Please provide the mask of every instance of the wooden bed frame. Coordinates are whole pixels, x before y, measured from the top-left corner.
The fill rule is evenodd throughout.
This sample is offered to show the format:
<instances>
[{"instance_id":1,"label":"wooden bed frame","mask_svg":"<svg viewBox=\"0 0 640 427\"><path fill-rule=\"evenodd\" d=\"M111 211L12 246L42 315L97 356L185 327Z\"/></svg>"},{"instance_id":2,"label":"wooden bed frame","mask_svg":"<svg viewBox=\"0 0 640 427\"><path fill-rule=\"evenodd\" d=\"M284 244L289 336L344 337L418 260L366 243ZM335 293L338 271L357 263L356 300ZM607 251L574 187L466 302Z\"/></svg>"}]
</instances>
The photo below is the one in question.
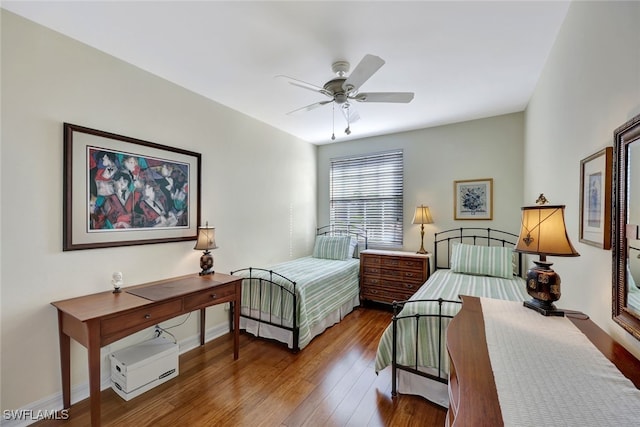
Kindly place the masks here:
<instances>
[{"instance_id":1,"label":"wooden bed frame","mask_svg":"<svg viewBox=\"0 0 640 427\"><path fill-rule=\"evenodd\" d=\"M297 314L298 300L297 302L296 282L270 269L250 267L233 271L229 274L233 275L245 271L249 271L249 276L242 279L251 281L258 280L259 284L258 289L262 290L264 283L273 290L268 296L261 293L256 297L261 308L265 298L273 298L273 295L280 295L280 301L284 301L283 295L290 295L293 301L292 308L293 309L291 326L286 325L284 319L286 316L275 317L272 313L259 312L258 316L243 314L241 304L237 308L240 312L240 317L276 327L288 331L292 333L293 341L292 351L297 352L300 350L299 345L299 320ZM337 225L329 225L320 227L316 229L316 236L329 235L333 236L342 235L349 235L354 237L358 240L358 244L364 244L364 250L368 247L366 230L359 227L348 225L343 226ZM262 276L258 277L253 277L253 272L259 272L268 273L268 279ZM249 300L253 301L254 296L250 293ZM254 287L248 286L250 291ZM280 312L283 312L281 305ZM268 307L272 307L271 303Z\"/></svg>"},{"instance_id":2,"label":"wooden bed frame","mask_svg":"<svg viewBox=\"0 0 640 427\"><path fill-rule=\"evenodd\" d=\"M444 384L448 383L447 375L443 374L442 365L442 347L445 343L442 340L443 319L450 319L454 316L442 315L442 304L461 304L461 301L437 299L429 300L410 300L393 302L392 332L393 345L392 354L392 396L397 396L397 377L398 371L403 371L433 380ZM431 317L438 318L438 328L439 332L438 345L438 358L437 375L421 371L417 365L409 366L397 363L397 322L402 319L414 318L415 322L415 335L418 335L419 320L423 317ZM434 252L434 269L450 269L450 256L453 242L484 246L515 246L519 235L508 232L489 228L457 228L435 233ZM417 302L437 302L439 308L438 313L401 315L401 310L407 305ZM518 261L513 275L523 276L523 257L521 253L517 253ZM415 360L418 360L418 346L416 346Z\"/></svg>"}]
</instances>

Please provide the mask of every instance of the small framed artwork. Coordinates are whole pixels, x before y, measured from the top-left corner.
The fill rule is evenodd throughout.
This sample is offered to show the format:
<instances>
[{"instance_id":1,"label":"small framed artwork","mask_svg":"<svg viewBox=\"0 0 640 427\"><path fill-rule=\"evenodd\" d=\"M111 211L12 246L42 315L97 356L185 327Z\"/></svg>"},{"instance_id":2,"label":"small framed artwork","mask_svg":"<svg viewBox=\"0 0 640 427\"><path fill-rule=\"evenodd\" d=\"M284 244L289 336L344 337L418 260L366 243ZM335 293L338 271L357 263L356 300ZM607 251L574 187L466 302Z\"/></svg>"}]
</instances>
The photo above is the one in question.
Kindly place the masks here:
<instances>
[{"instance_id":1,"label":"small framed artwork","mask_svg":"<svg viewBox=\"0 0 640 427\"><path fill-rule=\"evenodd\" d=\"M200 218L201 154L72 124L64 123L63 234L63 247L64 251L192 240L196 239Z\"/></svg>"},{"instance_id":2,"label":"small framed artwork","mask_svg":"<svg viewBox=\"0 0 640 427\"><path fill-rule=\"evenodd\" d=\"M486 179L464 180L454 181L454 220L492 220L493 202L493 178Z\"/></svg>"},{"instance_id":3,"label":"small framed artwork","mask_svg":"<svg viewBox=\"0 0 640 427\"><path fill-rule=\"evenodd\" d=\"M611 249L611 199L612 147L607 147L580 161L580 227L579 240L584 243L604 249Z\"/></svg>"}]
</instances>

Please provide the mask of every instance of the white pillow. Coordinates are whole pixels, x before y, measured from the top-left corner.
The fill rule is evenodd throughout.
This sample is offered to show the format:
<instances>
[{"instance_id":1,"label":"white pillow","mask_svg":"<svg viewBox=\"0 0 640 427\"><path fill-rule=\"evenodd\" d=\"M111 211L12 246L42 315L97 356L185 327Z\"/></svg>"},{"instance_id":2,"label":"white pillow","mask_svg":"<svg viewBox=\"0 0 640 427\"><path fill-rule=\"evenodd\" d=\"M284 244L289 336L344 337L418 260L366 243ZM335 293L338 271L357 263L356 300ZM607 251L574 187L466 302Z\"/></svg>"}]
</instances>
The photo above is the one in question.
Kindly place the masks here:
<instances>
[{"instance_id":1,"label":"white pillow","mask_svg":"<svg viewBox=\"0 0 640 427\"><path fill-rule=\"evenodd\" d=\"M316 239L312 256L316 258L326 259L343 260L348 258L350 248L351 238L348 236L329 236L321 235L316 237Z\"/></svg>"},{"instance_id":2,"label":"white pillow","mask_svg":"<svg viewBox=\"0 0 640 427\"><path fill-rule=\"evenodd\" d=\"M513 274L513 249L500 246L478 246L459 243L455 242L453 246L451 258L451 270L458 273L470 274L506 278L512 278Z\"/></svg>"}]
</instances>

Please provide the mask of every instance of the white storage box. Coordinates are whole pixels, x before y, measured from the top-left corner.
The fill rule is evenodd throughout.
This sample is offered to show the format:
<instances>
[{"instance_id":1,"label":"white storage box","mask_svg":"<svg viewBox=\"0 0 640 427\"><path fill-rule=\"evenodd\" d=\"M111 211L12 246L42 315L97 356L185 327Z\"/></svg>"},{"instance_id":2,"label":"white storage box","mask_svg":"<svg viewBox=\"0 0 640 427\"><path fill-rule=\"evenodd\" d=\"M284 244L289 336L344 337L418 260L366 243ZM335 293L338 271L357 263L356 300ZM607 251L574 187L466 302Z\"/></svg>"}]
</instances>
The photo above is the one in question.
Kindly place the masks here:
<instances>
[{"instance_id":1,"label":"white storage box","mask_svg":"<svg viewBox=\"0 0 640 427\"><path fill-rule=\"evenodd\" d=\"M160 337L109 354L111 365L111 384L114 391L120 396L127 401L178 375L178 345Z\"/></svg>"}]
</instances>

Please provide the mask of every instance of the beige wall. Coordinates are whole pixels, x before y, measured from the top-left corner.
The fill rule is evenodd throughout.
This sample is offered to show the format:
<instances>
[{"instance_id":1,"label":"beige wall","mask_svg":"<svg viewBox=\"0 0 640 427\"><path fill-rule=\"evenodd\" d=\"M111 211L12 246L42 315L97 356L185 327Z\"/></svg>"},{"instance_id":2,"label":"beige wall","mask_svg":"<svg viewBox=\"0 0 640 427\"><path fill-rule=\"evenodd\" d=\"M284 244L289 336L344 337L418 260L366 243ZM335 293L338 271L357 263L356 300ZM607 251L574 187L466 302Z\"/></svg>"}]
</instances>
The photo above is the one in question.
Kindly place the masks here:
<instances>
[{"instance_id":1,"label":"beige wall","mask_svg":"<svg viewBox=\"0 0 640 427\"><path fill-rule=\"evenodd\" d=\"M524 200L531 201L542 191L551 202L566 205L566 222L570 238L581 256L577 258L550 257L555 269L562 277L562 295L560 305L569 309L585 311L599 325L640 358L640 343L611 320L611 251L599 249L579 242L580 160L605 147L613 145L613 130L640 112L640 33L637 26L640 21L640 2L573 2L554 46L551 52L526 113Z\"/></svg>"},{"instance_id":2,"label":"beige wall","mask_svg":"<svg viewBox=\"0 0 640 427\"><path fill-rule=\"evenodd\" d=\"M355 154L379 152L402 147L404 154L404 244L402 249L415 252L420 246L420 226L411 224L416 205L424 204L430 207L434 223L425 227L425 248L432 253L435 232L461 227L487 227L518 233L519 229L523 182L522 177L524 118L523 112L386 136L376 137L318 147L318 217L321 224L329 221L329 175L330 159ZM494 178L494 213L492 221L454 221L453 185L455 180Z\"/></svg>"},{"instance_id":3,"label":"beige wall","mask_svg":"<svg viewBox=\"0 0 640 427\"><path fill-rule=\"evenodd\" d=\"M316 147L297 139L86 46L2 10L2 118L1 175L2 179L1 342L1 409L18 409L59 395L61 389L58 350L56 312L49 302L110 289L111 272L123 271L126 284L135 284L199 271L199 251L193 251L193 242L62 252L62 123L68 122L202 153L202 220L216 227L218 249L213 252L217 271L224 272L251 265L263 265L310 253L316 224ZM86 397L86 351L75 343L72 348L72 387L81 386L75 393L76 398ZM213 331L226 325L225 314L220 306L209 309L208 328ZM197 330L196 316L192 316L183 326L174 330L179 340L195 337ZM102 350L104 354L126 343L120 341ZM128 340L150 339L148 331ZM184 319L180 317L162 325L171 327Z\"/></svg>"}]
</instances>

